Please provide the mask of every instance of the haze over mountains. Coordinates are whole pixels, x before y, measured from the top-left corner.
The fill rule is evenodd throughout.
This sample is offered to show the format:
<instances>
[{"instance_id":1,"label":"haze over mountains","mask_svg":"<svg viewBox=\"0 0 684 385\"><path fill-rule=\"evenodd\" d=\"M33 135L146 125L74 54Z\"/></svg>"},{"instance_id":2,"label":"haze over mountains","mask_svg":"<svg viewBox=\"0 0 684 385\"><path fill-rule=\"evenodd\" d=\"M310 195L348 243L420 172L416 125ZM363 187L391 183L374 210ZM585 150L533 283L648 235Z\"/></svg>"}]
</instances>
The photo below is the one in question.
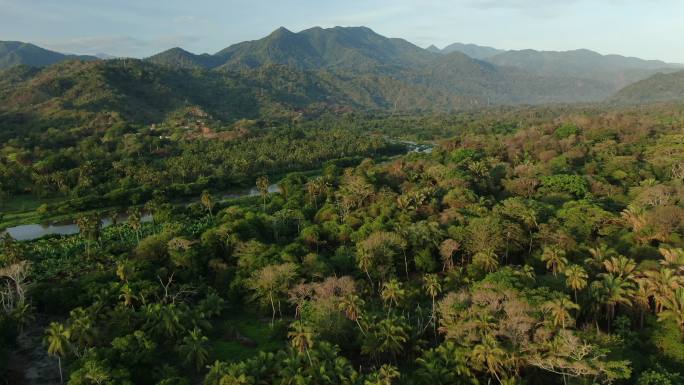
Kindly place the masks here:
<instances>
[{"instance_id":1,"label":"haze over mountains","mask_svg":"<svg viewBox=\"0 0 684 385\"><path fill-rule=\"evenodd\" d=\"M97 106L117 106L123 114L137 108L122 99L137 94L136 100L162 115L185 105L196 105L227 116L238 117L238 110L249 110L249 115L260 109L291 111L318 109L440 110L449 111L497 105L590 102L605 101L624 87L659 73L671 73L683 68L675 64L613 55L603 55L587 50L556 52L527 50L511 51L459 43L440 49L433 46L423 49L403 39L386 38L365 27L338 27L326 29L316 27L295 33L281 27L262 39L234 44L214 54L194 54L180 48L173 48L142 60L128 59L123 63L102 61L92 56L65 55L24 43L0 42L0 68L23 64L34 67L42 67L73 59L99 62L58 65L42 71L27 70L6 72L0 83L0 98L14 97L6 102L18 109L36 107L30 103L53 103L74 108L84 100L109 100ZM46 84L53 83L60 78L57 88L61 93L45 89ZM86 79L99 79L100 87L89 87ZM151 102L143 98L165 96L168 106L162 100ZM680 97L678 92L671 92L657 100ZM239 102L220 99L235 96L244 93ZM648 93L630 91L644 99L649 99ZM139 73L131 73L134 68L146 74L141 81ZM172 97L158 90L173 90ZM244 103L256 103L251 110ZM650 86L648 82L633 87ZM27 97L17 99L18 93ZM624 99L617 97L612 102Z\"/></svg>"}]
</instances>

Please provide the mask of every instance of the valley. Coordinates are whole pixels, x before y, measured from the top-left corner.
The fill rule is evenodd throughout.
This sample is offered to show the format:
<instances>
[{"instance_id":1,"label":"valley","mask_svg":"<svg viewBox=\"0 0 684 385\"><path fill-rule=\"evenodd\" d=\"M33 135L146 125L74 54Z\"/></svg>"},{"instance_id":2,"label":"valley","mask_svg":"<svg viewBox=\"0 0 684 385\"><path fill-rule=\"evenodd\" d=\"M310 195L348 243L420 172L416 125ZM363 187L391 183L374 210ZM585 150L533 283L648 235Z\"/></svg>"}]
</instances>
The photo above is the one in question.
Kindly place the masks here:
<instances>
[{"instance_id":1,"label":"valley","mask_svg":"<svg viewBox=\"0 0 684 385\"><path fill-rule=\"evenodd\" d=\"M27 385L486 385L684 385L684 88L682 64L599 53L585 49L559 51L515 50L461 43L422 48L404 39L386 37L367 27L313 27L294 32L282 26L264 37L229 45L213 54L196 54L178 47L140 58L64 54L13 40L0 43L0 384ZM151 51L154 41L115 39ZM80 45L111 41L103 37L71 42ZM477 12L494 13L491 3ZM203 23L184 17L185 26Z\"/></svg>"}]
</instances>

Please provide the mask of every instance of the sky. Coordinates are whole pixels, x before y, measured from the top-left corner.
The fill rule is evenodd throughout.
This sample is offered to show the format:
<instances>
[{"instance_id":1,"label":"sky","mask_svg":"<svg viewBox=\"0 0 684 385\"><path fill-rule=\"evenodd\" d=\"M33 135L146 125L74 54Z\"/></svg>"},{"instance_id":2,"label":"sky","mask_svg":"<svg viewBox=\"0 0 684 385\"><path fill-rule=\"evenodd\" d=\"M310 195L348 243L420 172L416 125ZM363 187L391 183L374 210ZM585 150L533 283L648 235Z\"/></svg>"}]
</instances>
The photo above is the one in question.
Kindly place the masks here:
<instances>
[{"instance_id":1,"label":"sky","mask_svg":"<svg viewBox=\"0 0 684 385\"><path fill-rule=\"evenodd\" d=\"M455 42L471 43L505 49L565 50L587 48L605 54L616 54L684 63L684 0L370 0L100 0L0 0L0 40L15 40L29 42L61 52L84 54L107 54L116 56L145 57L176 46L198 53L214 53L234 43L262 38L282 25L295 32L312 27L366 26L385 36L403 38L422 47L433 44L441 48Z\"/></svg>"}]
</instances>

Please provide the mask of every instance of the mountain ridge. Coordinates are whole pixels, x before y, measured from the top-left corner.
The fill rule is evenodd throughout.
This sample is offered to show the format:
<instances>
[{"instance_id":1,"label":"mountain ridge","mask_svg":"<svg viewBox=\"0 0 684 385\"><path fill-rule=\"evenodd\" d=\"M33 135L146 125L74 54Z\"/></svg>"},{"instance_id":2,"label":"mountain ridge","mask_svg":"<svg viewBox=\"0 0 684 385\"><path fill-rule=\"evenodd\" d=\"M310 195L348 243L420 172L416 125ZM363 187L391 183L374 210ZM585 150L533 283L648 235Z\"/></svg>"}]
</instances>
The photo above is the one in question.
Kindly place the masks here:
<instances>
[{"instance_id":1,"label":"mountain ridge","mask_svg":"<svg viewBox=\"0 0 684 385\"><path fill-rule=\"evenodd\" d=\"M37 67L42 67L51 65L62 61L74 59L88 61L101 60L95 56L87 55L80 55L66 54L46 49L30 43L15 41L0 41L0 69L22 64Z\"/></svg>"},{"instance_id":2,"label":"mountain ridge","mask_svg":"<svg viewBox=\"0 0 684 385\"><path fill-rule=\"evenodd\" d=\"M623 105L651 104L656 103L681 102L684 101L684 70L671 73L658 73L648 78L629 85L619 91L608 100L609 103Z\"/></svg>"}]
</instances>

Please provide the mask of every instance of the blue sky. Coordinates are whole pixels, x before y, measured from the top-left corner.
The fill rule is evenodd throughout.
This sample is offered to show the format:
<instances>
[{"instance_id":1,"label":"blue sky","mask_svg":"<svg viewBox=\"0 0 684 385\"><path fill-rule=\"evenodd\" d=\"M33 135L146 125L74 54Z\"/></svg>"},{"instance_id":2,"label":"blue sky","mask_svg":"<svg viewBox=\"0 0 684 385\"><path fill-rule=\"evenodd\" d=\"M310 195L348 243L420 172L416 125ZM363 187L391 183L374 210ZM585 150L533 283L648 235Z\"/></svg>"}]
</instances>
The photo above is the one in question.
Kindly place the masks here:
<instances>
[{"instance_id":1,"label":"blue sky","mask_svg":"<svg viewBox=\"0 0 684 385\"><path fill-rule=\"evenodd\" d=\"M0 0L0 40L14 40L27 41L59 51L83 54L105 53L122 56L145 57L176 45L197 53L213 53L236 42L261 38L280 26L296 31L315 26L367 26L386 36L403 38L423 47L432 44L442 47L453 42L473 43L507 49L521 49L562 50L586 48L606 54L611 53L684 63L684 0L374 0L192 0Z\"/></svg>"}]
</instances>

